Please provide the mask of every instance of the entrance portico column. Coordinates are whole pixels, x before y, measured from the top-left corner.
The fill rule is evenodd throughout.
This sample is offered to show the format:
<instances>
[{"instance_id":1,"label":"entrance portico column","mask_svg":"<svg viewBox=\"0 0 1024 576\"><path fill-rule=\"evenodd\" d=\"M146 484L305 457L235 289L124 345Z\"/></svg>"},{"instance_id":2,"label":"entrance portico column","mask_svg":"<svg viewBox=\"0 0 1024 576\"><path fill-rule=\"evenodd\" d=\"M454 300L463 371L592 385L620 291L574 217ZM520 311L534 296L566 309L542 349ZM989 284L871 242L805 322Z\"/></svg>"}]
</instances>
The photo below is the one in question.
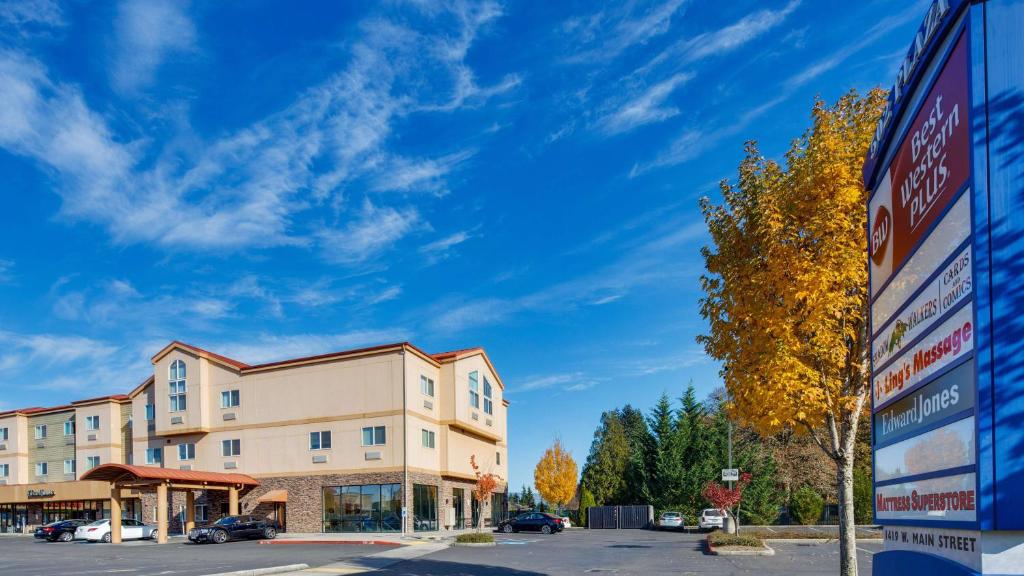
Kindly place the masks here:
<instances>
[{"instance_id":1,"label":"entrance portico column","mask_svg":"<svg viewBox=\"0 0 1024 576\"><path fill-rule=\"evenodd\" d=\"M110 514L111 512L110 525L110 529L111 543L118 544L122 543L122 503L120 487L115 483L111 483Z\"/></svg>"},{"instance_id":2,"label":"entrance portico column","mask_svg":"<svg viewBox=\"0 0 1024 576\"><path fill-rule=\"evenodd\" d=\"M186 535L195 527L195 498L194 493L191 489L186 491L185 517L186 519L184 531Z\"/></svg>"},{"instance_id":3,"label":"entrance portico column","mask_svg":"<svg viewBox=\"0 0 1024 576\"><path fill-rule=\"evenodd\" d=\"M235 516L239 514L239 510L238 489L235 485L229 488L229 515Z\"/></svg>"},{"instance_id":4,"label":"entrance portico column","mask_svg":"<svg viewBox=\"0 0 1024 576\"><path fill-rule=\"evenodd\" d=\"M162 482L157 485L157 530L158 532L157 543L162 544L167 543L168 527L168 519L167 500L168 490L166 482Z\"/></svg>"}]
</instances>

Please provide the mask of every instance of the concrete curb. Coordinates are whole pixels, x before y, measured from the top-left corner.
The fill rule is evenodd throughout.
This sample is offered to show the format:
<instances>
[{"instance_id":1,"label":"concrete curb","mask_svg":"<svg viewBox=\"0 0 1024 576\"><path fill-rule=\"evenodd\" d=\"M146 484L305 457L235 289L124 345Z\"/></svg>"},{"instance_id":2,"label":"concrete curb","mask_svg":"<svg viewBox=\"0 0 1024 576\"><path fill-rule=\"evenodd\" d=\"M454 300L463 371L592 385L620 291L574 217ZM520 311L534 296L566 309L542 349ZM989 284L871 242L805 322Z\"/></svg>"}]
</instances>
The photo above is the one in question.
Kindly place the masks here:
<instances>
[{"instance_id":1,"label":"concrete curb","mask_svg":"<svg viewBox=\"0 0 1024 576\"><path fill-rule=\"evenodd\" d=\"M769 542L787 544L822 544L839 541L837 538L761 538L765 542Z\"/></svg>"},{"instance_id":2,"label":"concrete curb","mask_svg":"<svg viewBox=\"0 0 1024 576\"><path fill-rule=\"evenodd\" d=\"M775 556L775 550L766 543L763 544L764 548L759 550L758 549L736 550L724 550L712 546L709 539L704 540L708 554L722 556Z\"/></svg>"},{"instance_id":3,"label":"concrete curb","mask_svg":"<svg viewBox=\"0 0 1024 576\"><path fill-rule=\"evenodd\" d=\"M390 546L404 546L405 544L392 541L376 540L259 540L257 544L266 545L367 545Z\"/></svg>"},{"instance_id":4,"label":"concrete curb","mask_svg":"<svg viewBox=\"0 0 1024 576\"><path fill-rule=\"evenodd\" d=\"M295 572L308 569L310 565L304 564L296 564L279 566L236 571L212 574L204 575L207 576L262 576Z\"/></svg>"},{"instance_id":5,"label":"concrete curb","mask_svg":"<svg viewBox=\"0 0 1024 576\"><path fill-rule=\"evenodd\" d=\"M496 546L496 542L482 542L468 543L470 542L462 543L456 542L451 545L457 547L476 547L480 548L487 547L492 547Z\"/></svg>"}]
</instances>

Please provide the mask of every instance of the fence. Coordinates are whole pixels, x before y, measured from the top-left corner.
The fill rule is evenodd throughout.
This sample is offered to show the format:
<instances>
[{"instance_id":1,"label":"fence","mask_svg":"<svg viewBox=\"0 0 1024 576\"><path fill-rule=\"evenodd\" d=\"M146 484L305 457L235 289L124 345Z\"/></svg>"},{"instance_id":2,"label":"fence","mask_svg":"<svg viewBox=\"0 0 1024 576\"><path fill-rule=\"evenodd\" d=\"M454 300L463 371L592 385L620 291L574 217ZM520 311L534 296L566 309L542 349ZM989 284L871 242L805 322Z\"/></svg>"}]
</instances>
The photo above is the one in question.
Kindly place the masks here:
<instances>
[{"instance_id":1,"label":"fence","mask_svg":"<svg viewBox=\"0 0 1024 576\"><path fill-rule=\"evenodd\" d=\"M588 508L588 528L593 529L644 529L653 527L654 517L654 510L652 505L636 505L634 506L601 506Z\"/></svg>"}]
</instances>

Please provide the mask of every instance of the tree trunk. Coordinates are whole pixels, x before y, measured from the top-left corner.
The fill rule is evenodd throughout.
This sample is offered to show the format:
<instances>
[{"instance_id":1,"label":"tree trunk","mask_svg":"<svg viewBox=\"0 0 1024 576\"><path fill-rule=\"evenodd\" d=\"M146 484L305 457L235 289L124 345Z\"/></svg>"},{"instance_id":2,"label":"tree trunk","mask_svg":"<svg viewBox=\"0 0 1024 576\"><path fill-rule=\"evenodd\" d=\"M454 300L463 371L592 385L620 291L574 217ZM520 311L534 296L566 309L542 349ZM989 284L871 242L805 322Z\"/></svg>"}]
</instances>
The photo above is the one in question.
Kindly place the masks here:
<instances>
[{"instance_id":1,"label":"tree trunk","mask_svg":"<svg viewBox=\"0 0 1024 576\"><path fill-rule=\"evenodd\" d=\"M852 453L846 453L837 460L837 481L839 510L840 576L857 576L858 572L856 553L856 530L854 514L853 475L854 458Z\"/></svg>"}]
</instances>

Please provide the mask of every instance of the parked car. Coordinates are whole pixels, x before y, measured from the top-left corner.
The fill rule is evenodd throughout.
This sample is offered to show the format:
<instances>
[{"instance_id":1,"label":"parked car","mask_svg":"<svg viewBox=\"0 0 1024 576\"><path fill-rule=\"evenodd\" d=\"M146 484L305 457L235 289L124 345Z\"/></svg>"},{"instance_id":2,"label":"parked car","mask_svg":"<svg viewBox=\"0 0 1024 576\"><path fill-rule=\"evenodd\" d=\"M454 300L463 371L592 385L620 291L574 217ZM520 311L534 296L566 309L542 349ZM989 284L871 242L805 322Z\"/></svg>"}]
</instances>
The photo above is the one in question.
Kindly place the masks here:
<instances>
[{"instance_id":1,"label":"parked car","mask_svg":"<svg viewBox=\"0 0 1024 576\"><path fill-rule=\"evenodd\" d=\"M110 521L109 519L101 519L77 528L74 534L74 539L95 542L110 543L112 539ZM122 519L122 540L137 539L155 539L157 535L157 526L149 525L133 519Z\"/></svg>"},{"instance_id":2,"label":"parked car","mask_svg":"<svg viewBox=\"0 0 1024 576\"><path fill-rule=\"evenodd\" d=\"M563 528L571 528L572 526L570 517L566 516L561 516L563 517L558 517L562 520Z\"/></svg>"},{"instance_id":3,"label":"parked car","mask_svg":"<svg viewBox=\"0 0 1024 576\"><path fill-rule=\"evenodd\" d=\"M704 509L701 514L698 520L698 527L702 530L710 530L716 528L721 529L723 526L723 521L726 514L724 510L718 509Z\"/></svg>"},{"instance_id":4,"label":"parked car","mask_svg":"<svg viewBox=\"0 0 1024 576\"><path fill-rule=\"evenodd\" d=\"M661 514L658 521L658 527L664 529L678 529L684 527L684 518L681 513L673 511L666 511Z\"/></svg>"},{"instance_id":5,"label":"parked car","mask_svg":"<svg viewBox=\"0 0 1024 576\"><path fill-rule=\"evenodd\" d=\"M530 512L520 514L513 518L499 523L498 530L505 533L510 533L522 531L537 531L547 534L555 533L562 531L564 527L561 518L546 513Z\"/></svg>"},{"instance_id":6,"label":"parked car","mask_svg":"<svg viewBox=\"0 0 1024 576\"><path fill-rule=\"evenodd\" d=\"M34 534L34 538L44 539L52 542L55 541L68 542L74 539L75 532L77 528L86 524L87 520L77 519L72 519L53 522L49 524L37 528Z\"/></svg>"},{"instance_id":7,"label":"parked car","mask_svg":"<svg viewBox=\"0 0 1024 576\"><path fill-rule=\"evenodd\" d=\"M244 516L226 516L213 523L194 528L187 535L189 540L194 543L212 542L217 544L221 544L231 540L255 538L272 539L276 538L277 532L277 524L260 516L242 515Z\"/></svg>"}]
</instances>

